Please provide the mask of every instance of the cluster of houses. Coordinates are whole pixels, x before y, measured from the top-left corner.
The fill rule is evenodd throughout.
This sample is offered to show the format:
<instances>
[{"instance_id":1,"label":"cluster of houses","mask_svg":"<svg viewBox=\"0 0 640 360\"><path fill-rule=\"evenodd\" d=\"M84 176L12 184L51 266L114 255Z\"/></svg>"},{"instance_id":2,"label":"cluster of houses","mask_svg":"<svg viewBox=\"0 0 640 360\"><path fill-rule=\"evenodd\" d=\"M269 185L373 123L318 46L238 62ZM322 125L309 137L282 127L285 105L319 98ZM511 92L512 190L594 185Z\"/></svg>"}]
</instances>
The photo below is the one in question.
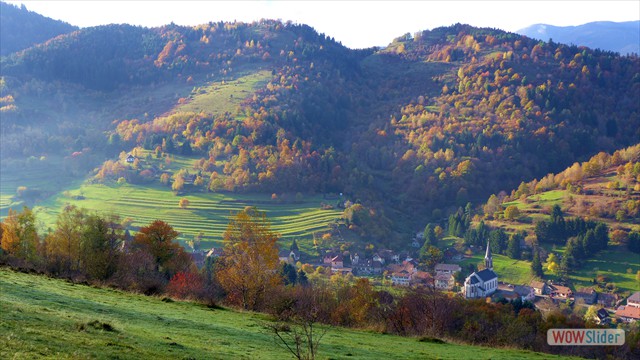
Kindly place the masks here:
<instances>
[{"instance_id":1,"label":"cluster of houses","mask_svg":"<svg viewBox=\"0 0 640 360\"><path fill-rule=\"evenodd\" d=\"M622 305L622 300L617 294L599 293L592 287L578 289L575 293L567 286L535 280L528 285L515 285L499 282L498 276L493 269L493 260L490 245L487 244L484 261L484 269L473 272L466 277L461 289L461 295L468 299L490 298L494 301L502 299L509 301L517 300L533 302L537 307L542 308L538 303L550 302L554 303L571 301L581 305L600 305L596 319L597 323L609 323L612 314L621 322L634 322L640 320L640 292L633 293L626 301L626 305ZM394 286L426 286L445 291L452 291L456 284L455 275L463 270L460 265L452 263L442 263L435 265L433 273L418 270L418 263L407 253L395 253L390 250L382 250L369 257L361 257L356 253L327 252L322 258L320 265L330 269L333 274L352 274L358 276L385 276ZM280 261L294 264L301 260L301 252L297 250L284 250L279 253ZM451 248L447 254L445 250L445 259L454 262L461 260L463 255ZM217 256L221 255L221 249L212 249L206 253L201 257Z\"/></svg>"}]
</instances>

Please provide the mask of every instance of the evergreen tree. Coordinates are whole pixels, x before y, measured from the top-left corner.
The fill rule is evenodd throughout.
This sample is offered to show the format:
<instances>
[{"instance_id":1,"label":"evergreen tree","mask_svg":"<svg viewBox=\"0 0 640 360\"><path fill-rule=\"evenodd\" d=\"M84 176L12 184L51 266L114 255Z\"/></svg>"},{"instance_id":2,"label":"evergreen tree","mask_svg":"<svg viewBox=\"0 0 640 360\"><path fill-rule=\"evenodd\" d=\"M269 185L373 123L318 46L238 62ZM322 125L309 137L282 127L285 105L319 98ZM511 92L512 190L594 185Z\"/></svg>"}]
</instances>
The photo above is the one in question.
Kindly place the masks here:
<instances>
[{"instance_id":1,"label":"evergreen tree","mask_svg":"<svg viewBox=\"0 0 640 360\"><path fill-rule=\"evenodd\" d=\"M434 226L431 224L427 224L424 230L424 237L425 241L423 247L423 248L427 248L430 246L437 246L437 238L434 230Z\"/></svg>"},{"instance_id":2,"label":"evergreen tree","mask_svg":"<svg viewBox=\"0 0 640 360\"><path fill-rule=\"evenodd\" d=\"M595 241L597 250L603 250L607 248L609 240L609 230L607 225L601 222L599 222L596 226L594 230Z\"/></svg>"},{"instance_id":3,"label":"evergreen tree","mask_svg":"<svg viewBox=\"0 0 640 360\"><path fill-rule=\"evenodd\" d=\"M507 250L507 254L510 258L515 259L520 259L521 251L520 244L521 236L518 234L512 234L509 238Z\"/></svg>"},{"instance_id":4,"label":"evergreen tree","mask_svg":"<svg viewBox=\"0 0 640 360\"><path fill-rule=\"evenodd\" d=\"M295 266L282 262L279 271L280 275L282 278L285 285L295 285L297 281L297 272Z\"/></svg>"},{"instance_id":5,"label":"evergreen tree","mask_svg":"<svg viewBox=\"0 0 640 360\"><path fill-rule=\"evenodd\" d=\"M296 239L294 239L290 247L290 251L299 251L299 249Z\"/></svg>"},{"instance_id":6,"label":"evergreen tree","mask_svg":"<svg viewBox=\"0 0 640 360\"><path fill-rule=\"evenodd\" d=\"M590 256L599 250L595 234L593 230L588 230L584 236L578 235L577 239L581 240L584 257L588 257Z\"/></svg>"},{"instance_id":7,"label":"evergreen tree","mask_svg":"<svg viewBox=\"0 0 640 360\"><path fill-rule=\"evenodd\" d=\"M508 239L507 234L502 229L498 228L499 229L492 230L489 235L490 244L492 252L498 254L503 254L505 250Z\"/></svg>"},{"instance_id":8,"label":"evergreen tree","mask_svg":"<svg viewBox=\"0 0 640 360\"><path fill-rule=\"evenodd\" d=\"M543 272L542 264L540 259L539 250L537 247L534 247L533 252L533 257L531 265L531 268L532 272L535 276L542 277L544 273Z\"/></svg>"}]
</instances>

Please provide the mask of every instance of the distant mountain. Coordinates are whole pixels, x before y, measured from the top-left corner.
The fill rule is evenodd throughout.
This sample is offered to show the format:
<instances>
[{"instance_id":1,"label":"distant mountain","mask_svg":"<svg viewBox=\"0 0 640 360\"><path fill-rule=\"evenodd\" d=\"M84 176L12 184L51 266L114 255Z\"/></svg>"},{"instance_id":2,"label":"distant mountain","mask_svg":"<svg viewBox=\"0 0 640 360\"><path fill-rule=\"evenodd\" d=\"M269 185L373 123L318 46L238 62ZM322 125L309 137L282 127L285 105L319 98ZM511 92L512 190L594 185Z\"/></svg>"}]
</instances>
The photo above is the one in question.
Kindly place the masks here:
<instances>
[{"instance_id":1,"label":"distant mountain","mask_svg":"<svg viewBox=\"0 0 640 360\"><path fill-rule=\"evenodd\" d=\"M581 46L586 46L590 48L618 52L623 55L633 53L640 54L640 21L617 22L601 21L599 22L593 22L577 26L568 26L562 27L545 24L536 24L517 31L518 34L545 41L551 39L556 42Z\"/></svg>"},{"instance_id":2,"label":"distant mountain","mask_svg":"<svg viewBox=\"0 0 640 360\"><path fill-rule=\"evenodd\" d=\"M77 30L78 28L67 23L49 18L28 10L25 6L19 7L2 2L0 2L0 56L5 56L14 52L22 50L62 34L68 33Z\"/></svg>"}]
</instances>

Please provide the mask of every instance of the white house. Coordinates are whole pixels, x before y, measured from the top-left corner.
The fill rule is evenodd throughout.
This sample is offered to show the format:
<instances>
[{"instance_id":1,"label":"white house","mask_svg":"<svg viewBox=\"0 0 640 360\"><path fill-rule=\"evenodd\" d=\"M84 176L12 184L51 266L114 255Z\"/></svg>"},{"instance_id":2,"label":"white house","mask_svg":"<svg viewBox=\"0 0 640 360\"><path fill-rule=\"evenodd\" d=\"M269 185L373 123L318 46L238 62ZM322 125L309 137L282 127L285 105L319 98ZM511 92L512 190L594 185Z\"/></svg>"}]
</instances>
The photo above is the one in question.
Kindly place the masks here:
<instances>
[{"instance_id":1,"label":"white house","mask_svg":"<svg viewBox=\"0 0 640 360\"><path fill-rule=\"evenodd\" d=\"M435 280L434 284L437 289L446 290L450 290L454 287L455 283L455 281L453 275L449 273L440 273L435 276Z\"/></svg>"},{"instance_id":2,"label":"white house","mask_svg":"<svg viewBox=\"0 0 640 360\"><path fill-rule=\"evenodd\" d=\"M627 306L631 306L633 307L640 308L640 292L634 292L627 300Z\"/></svg>"},{"instance_id":3,"label":"white house","mask_svg":"<svg viewBox=\"0 0 640 360\"><path fill-rule=\"evenodd\" d=\"M497 275L493 270L492 256L489 243L487 243L487 246L485 258L485 269L477 272L474 272L465 279L463 290L464 298L483 298L491 295L498 289L498 279Z\"/></svg>"}]
</instances>

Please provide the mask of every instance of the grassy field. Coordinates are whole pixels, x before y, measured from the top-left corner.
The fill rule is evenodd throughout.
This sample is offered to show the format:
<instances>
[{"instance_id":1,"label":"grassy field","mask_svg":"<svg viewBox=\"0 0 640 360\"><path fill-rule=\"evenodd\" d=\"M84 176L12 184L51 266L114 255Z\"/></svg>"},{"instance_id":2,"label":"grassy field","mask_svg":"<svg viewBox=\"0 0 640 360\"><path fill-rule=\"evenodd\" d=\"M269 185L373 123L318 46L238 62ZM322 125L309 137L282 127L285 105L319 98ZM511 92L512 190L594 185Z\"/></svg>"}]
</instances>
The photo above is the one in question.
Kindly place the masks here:
<instances>
[{"instance_id":1,"label":"grassy field","mask_svg":"<svg viewBox=\"0 0 640 360\"><path fill-rule=\"evenodd\" d=\"M270 71L259 71L239 78L235 80L214 82L195 89L188 98L185 104L177 106L173 111L180 112L193 112L198 113L202 112L215 115L222 114L226 112L233 113L243 100L252 94L256 88L265 84L272 76Z\"/></svg>"},{"instance_id":2,"label":"grassy field","mask_svg":"<svg viewBox=\"0 0 640 360\"><path fill-rule=\"evenodd\" d=\"M283 202L272 200L270 195L264 194L198 193L183 196L175 196L167 188L131 185L113 186L98 184L85 184L70 191L69 196L59 195L34 208L38 217L46 226L55 223L56 216L67 203L106 214L116 214L123 218L131 218L133 228L144 226L157 219L168 222L180 233L183 240L192 238L202 232L204 236L202 241L203 245L219 245L231 213L241 210L248 206L257 206L259 210L265 211L274 231L280 233L287 242L295 238L312 238L313 233L327 231L329 224L341 216L341 211L321 209L322 196L305 196L297 201ZM189 199L190 205L185 209L179 208L178 203L181 198ZM76 199L76 195L83 195L83 200Z\"/></svg>"},{"instance_id":3,"label":"grassy field","mask_svg":"<svg viewBox=\"0 0 640 360\"><path fill-rule=\"evenodd\" d=\"M185 302L163 302L161 299L74 284L41 276L22 274L0 267L0 358L7 359L255 359L284 359L292 357L285 350L276 345L271 334L266 331L264 324L271 322L265 315L253 313L241 313L225 309L211 309L204 306ZM318 359L543 359L561 358L550 355L510 349L495 349L483 347L422 342L415 338L401 337L340 328L330 328L321 342Z\"/></svg>"},{"instance_id":4,"label":"grassy field","mask_svg":"<svg viewBox=\"0 0 640 360\"><path fill-rule=\"evenodd\" d=\"M616 287L624 292L634 292L640 290L640 283L635 278L638 270L640 270L640 257L627 251L625 247L621 245L610 245L609 249L600 252L593 258L586 261L579 270L571 273L569 277L576 288L582 287L593 286L593 280L599 275L603 275L607 278L609 283L614 283ZM552 250L550 246L544 245L547 250L555 252L557 256L561 256L565 247L556 247ZM550 273L544 268L546 278L555 280L558 277Z\"/></svg>"},{"instance_id":5,"label":"grassy field","mask_svg":"<svg viewBox=\"0 0 640 360\"><path fill-rule=\"evenodd\" d=\"M530 270L530 262L522 260L515 260L503 255L497 254L493 254L493 259L494 271L498 274L499 280L516 285L529 284L533 277ZM471 263L475 265L484 264L484 251L474 254L471 258L466 258L459 264L464 265Z\"/></svg>"}]
</instances>

